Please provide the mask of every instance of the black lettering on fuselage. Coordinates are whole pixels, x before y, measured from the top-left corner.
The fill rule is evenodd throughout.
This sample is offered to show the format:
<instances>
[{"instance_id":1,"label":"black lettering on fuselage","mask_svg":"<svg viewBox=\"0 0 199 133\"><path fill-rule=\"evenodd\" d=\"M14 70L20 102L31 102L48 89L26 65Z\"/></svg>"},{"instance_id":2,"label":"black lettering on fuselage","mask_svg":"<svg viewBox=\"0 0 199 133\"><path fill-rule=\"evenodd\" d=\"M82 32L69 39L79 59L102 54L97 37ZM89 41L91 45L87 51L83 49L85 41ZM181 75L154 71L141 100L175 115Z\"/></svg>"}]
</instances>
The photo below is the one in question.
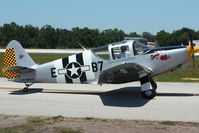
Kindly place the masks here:
<instances>
[{"instance_id":1,"label":"black lettering on fuselage","mask_svg":"<svg viewBox=\"0 0 199 133\"><path fill-rule=\"evenodd\" d=\"M98 70L101 71L102 71L103 63L103 61L99 61L97 62L93 62L91 63L92 69L93 72L97 72Z\"/></svg>"},{"instance_id":2,"label":"black lettering on fuselage","mask_svg":"<svg viewBox=\"0 0 199 133\"><path fill-rule=\"evenodd\" d=\"M51 76L52 78L56 78L57 77L56 72L55 73L56 68L51 68Z\"/></svg>"},{"instance_id":3,"label":"black lettering on fuselage","mask_svg":"<svg viewBox=\"0 0 199 133\"><path fill-rule=\"evenodd\" d=\"M96 62L93 62L91 63L93 72L97 72L98 71L98 67Z\"/></svg>"}]
</instances>

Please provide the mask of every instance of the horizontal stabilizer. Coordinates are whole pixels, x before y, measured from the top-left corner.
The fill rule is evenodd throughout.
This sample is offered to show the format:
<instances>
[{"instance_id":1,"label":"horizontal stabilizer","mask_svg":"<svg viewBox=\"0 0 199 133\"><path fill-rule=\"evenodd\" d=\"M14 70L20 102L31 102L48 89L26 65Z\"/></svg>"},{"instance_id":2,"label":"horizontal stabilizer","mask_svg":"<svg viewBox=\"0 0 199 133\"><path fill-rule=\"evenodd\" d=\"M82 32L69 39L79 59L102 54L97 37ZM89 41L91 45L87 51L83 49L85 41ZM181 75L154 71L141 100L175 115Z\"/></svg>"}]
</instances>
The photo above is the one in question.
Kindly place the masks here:
<instances>
[{"instance_id":1,"label":"horizontal stabilizer","mask_svg":"<svg viewBox=\"0 0 199 133\"><path fill-rule=\"evenodd\" d=\"M16 71L20 73L24 73L34 71L35 69L21 66L12 66L4 68L3 67L4 72L9 71Z\"/></svg>"}]
</instances>

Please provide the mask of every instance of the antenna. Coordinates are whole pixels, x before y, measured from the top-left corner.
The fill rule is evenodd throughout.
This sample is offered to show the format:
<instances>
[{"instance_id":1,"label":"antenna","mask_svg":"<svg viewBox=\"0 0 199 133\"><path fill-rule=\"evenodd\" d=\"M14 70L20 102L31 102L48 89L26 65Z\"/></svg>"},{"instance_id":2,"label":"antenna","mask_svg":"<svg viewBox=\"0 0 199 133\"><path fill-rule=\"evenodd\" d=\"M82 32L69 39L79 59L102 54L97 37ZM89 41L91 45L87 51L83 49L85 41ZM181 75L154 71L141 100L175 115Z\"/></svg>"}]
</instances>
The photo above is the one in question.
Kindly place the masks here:
<instances>
[{"instance_id":1,"label":"antenna","mask_svg":"<svg viewBox=\"0 0 199 133\"><path fill-rule=\"evenodd\" d=\"M81 43L77 41L77 42L82 48L83 49L86 51L87 50Z\"/></svg>"}]
</instances>

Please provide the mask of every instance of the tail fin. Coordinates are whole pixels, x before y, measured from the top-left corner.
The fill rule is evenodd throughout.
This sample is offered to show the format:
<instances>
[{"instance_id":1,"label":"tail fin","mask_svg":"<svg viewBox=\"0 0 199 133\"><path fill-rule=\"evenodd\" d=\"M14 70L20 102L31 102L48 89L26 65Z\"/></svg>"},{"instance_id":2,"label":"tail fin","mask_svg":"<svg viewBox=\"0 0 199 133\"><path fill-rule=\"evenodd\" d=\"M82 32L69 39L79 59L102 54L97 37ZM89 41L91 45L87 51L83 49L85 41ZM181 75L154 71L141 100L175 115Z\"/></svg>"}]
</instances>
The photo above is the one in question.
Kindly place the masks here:
<instances>
[{"instance_id":1,"label":"tail fin","mask_svg":"<svg viewBox=\"0 0 199 133\"><path fill-rule=\"evenodd\" d=\"M5 77L9 79L14 78L16 78L20 76L20 72L17 69L13 70L10 68L18 66L20 68L29 68L34 65L35 65L34 61L31 58L25 51L22 47L20 43L18 41L14 40L10 42L7 47L4 55L4 63L3 61L4 67L3 72Z\"/></svg>"}]
</instances>

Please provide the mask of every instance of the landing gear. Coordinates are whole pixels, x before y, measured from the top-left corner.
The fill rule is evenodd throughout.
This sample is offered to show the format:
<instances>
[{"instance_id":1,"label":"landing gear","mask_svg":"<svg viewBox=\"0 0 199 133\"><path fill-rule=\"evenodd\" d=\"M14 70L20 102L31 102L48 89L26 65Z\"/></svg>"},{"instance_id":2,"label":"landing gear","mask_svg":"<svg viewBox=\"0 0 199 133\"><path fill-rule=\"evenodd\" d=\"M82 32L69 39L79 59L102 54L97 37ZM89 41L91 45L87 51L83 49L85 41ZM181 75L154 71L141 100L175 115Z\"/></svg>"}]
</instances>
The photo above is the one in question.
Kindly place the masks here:
<instances>
[{"instance_id":1,"label":"landing gear","mask_svg":"<svg viewBox=\"0 0 199 133\"><path fill-rule=\"evenodd\" d=\"M146 99L153 99L156 95L156 89L152 89L148 90L141 92L143 98Z\"/></svg>"},{"instance_id":2,"label":"landing gear","mask_svg":"<svg viewBox=\"0 0 199 133\"><path fill-rule=\"evenodd\" d=\"M23 90L23 92L28 92L28 87L24 87Z\"/></svg>"},{"instance_id":3,"label":"landing gear","mask_svg":"<svg viewBox=\"0 0 199 133\"><path fill-rule=\"evenodd\" d=\"M28 92L28 88L32 85L34 84L32 83L25 83L25 86L27 86L23 88L23 92Z\"/></svg>"},{"instance_id":4,"label":"landing gear","mask_svg":"<svg viewBox=\"0 0 199 133\"><path fill-rule=\"evenodd\" d=\"M144 99L153 99L156 95L156 93L157 85L153 79L146 74L147 75L142 75L144 76L140 77L141 87L141 94Z\"/></svg>"},{"instance_id":5,"label":"landing gear","mask_svg":"<svg viewBox=\"0 0 199 133\"><path fill-rule=\"evenodd\" d=\"M150 82L154 90L155 89L156 91L157 88L157 86L156 82L152 79L151 78Z\"/></svg>"}]
</instances>

